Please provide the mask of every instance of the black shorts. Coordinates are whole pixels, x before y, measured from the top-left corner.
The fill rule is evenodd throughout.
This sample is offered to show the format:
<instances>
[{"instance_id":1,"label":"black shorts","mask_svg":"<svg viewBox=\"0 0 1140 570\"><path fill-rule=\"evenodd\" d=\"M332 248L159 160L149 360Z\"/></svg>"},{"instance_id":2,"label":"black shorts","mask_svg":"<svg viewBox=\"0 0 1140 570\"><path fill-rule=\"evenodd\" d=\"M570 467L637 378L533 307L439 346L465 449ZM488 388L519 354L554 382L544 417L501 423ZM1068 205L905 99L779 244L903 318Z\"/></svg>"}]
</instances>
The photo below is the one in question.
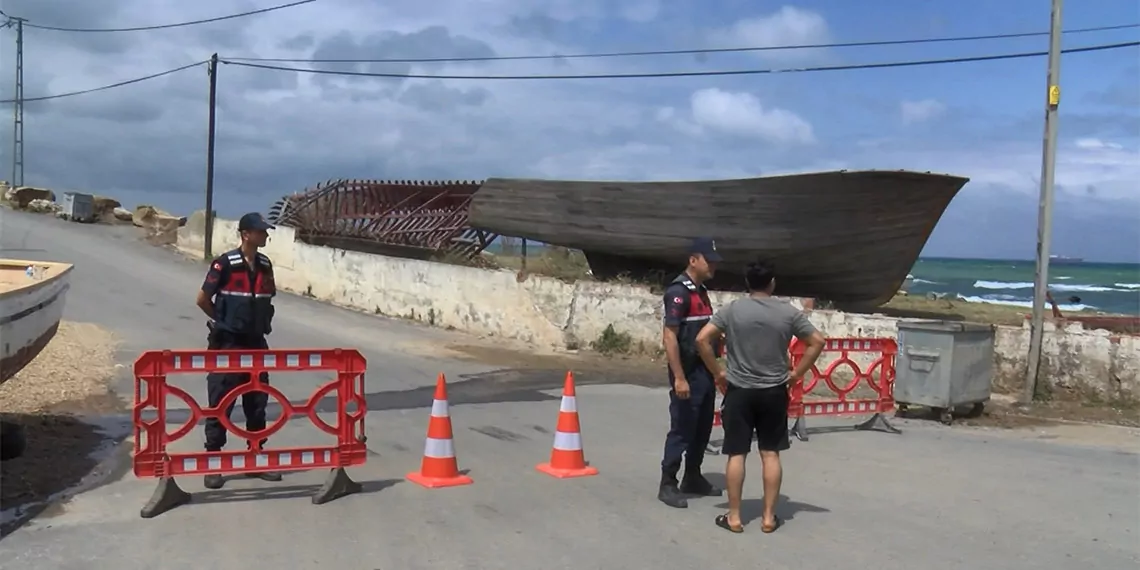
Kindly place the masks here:
<instances>
[{"instance_id":1,"label":"black shorts","mask_svg":"<svg viewBox=\"0 0 1140 570\"><path fill-rule=\"evenodd\" d=\"M783 451L790 447L788 420L789 390L787 384L764 388L742 388L729 384L723 400L722 420L724 435L722 455L744 455L750 453L753 434L755 433L760 451Z\"/></svg>"}]
</instances>

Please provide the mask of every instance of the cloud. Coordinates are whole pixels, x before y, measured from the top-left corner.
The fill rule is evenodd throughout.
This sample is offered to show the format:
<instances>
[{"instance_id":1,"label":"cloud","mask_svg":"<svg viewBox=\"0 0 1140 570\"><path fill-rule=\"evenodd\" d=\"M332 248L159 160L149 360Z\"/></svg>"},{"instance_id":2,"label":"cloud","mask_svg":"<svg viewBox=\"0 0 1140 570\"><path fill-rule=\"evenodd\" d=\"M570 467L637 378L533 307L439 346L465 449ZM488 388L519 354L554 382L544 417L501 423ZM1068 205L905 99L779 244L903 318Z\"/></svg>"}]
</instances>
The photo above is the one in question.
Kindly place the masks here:
<instances>
[{"instance_id":1,"label":"cloud","mask_svg":"<svg viewBox=\"0 0 1140 570\"><path fill-rule=\"evenodd\" d=\"M786 5L769 14L741 19L726 28L716 30L710 34L710 42L718 47L734 47L749 46L766 47L796 45L815 45L828 43L832 40L828 24L823 15L814 11ZM770 60L790 61L812 59L820 56L823 52L823 48L798 50L774 50L753 52L759 57Z\"/></svg>"},{"instance_id":2,"label":"cloud","mask_svg":"<svg viewBox=\"0 0 1140 570\"><path fill-rule=\"evenodd\" d=\"M757 97L749 93L730 92L715 88L705 88L692 93L690 104L692 123L699 129L740 137L758 139L777 144L808 144L816 141L811 125L795 113L781 108L765 108Z\"/></svg>"},{"instance_id":3,"label":"cloud","mask_svg":"<svg viewBox=\"0 0 1140 570\"><path fill-rule=\"evenodd\" d=\"M902 101L900 104L900 110L901 118L904 124L908 124L919 123L929 121L939 117L945 113L947 107L942 103L933 99L926 99L919 101Z\"/></svg>"},{"instance_id":4,"label":"cloud","mask_svg":"<svg viewBox=\"0 0 1140 570\"><path fill-rule=\"evenodd\" d=\"M344 77L277 71L222 64L218 76L215 205L224 216L265 208L279 197L332 178L399 179L483 179L491 176L645 180L716 179L842 168L933 170L971 177L938 232L941 251L967 250L992 228L1031 224L1040 168L1040 114L1036 98L1020 107L953 89L969 79L969 66L932 69L929 81L914 81L915 69L872 72L607 80L514 81ZM207 59L212 54L276 58L390 58L477 57L718 46L801 44L866 38L836 36L827 22L851 19L852 12L818 12L791 5L757 11L751 3L733 3L715 10L693 1L556 0L545 4L512 0L414 2L407 0L325 0L302 7L200 27L127 34L75 34L26 30L25 93L30 97L104 85ZM26 183L62 189L83 189L112 195L127 203L150 202L181 212L202 208L206 154L208 78L202 66L158 79L83 96L26 104ZM1063 112L1057 171L1059 229L1096 215L1118 216L1138 210L1140 112L1075 96ZM284 67L362 72L472 75L591 74L744 68L767 65L756 62L828 56L822 49L702 57L573 59L439 63L273 63ZM173 0L103 0L97 8L64 0L4 0L4 11L42 24L91 27L141 25L191 20L273 5L271 0L180 2ZM1113 255L1128 256L1136 248L1124 241L1102 244L1073 231L1070 238ZM12 69L11 32L0 30L0 69ZM1131 76L1108 73L1088 91L1106 90ZM0 138L0 175L6 179L10 156L8 138ZM1029 210L986 205L989 198L1030 203ZM11 97L11 81L0 77L0 99ZM1011 238L1010 244L1031 257L1032 246ZM1076 249L1066 254L1095 257Z\"/></svg>"}]
</instances>

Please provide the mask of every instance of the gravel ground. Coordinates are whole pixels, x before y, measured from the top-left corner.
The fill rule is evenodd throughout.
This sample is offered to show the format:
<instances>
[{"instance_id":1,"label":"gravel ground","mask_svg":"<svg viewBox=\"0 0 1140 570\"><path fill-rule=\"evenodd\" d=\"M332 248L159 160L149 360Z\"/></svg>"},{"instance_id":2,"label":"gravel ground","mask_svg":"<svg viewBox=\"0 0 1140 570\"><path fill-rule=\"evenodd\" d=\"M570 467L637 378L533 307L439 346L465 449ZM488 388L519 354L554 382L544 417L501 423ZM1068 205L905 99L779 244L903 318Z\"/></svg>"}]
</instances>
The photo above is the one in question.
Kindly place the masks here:
<instances>
[{"instance_id":1,"label":"gravel ground","mask_svg":"<svg viewBox=\"0 0 1140 570\"><path fill-rule=\"evenodd\" d=\"M122 411L120 400L109 390L108 385L115 372L113 357L117 342L112 333L94 324L62 322L58 332L41 354L23 370L0 386L0 401L3 407L2 419L23 425L29 446L22 457L0 463L0 509L7 510L43 500L77 483L92 470L97 461L91 456L105 438L94 426L84 422L81 418Z\"/></svg>"}]
</instances>

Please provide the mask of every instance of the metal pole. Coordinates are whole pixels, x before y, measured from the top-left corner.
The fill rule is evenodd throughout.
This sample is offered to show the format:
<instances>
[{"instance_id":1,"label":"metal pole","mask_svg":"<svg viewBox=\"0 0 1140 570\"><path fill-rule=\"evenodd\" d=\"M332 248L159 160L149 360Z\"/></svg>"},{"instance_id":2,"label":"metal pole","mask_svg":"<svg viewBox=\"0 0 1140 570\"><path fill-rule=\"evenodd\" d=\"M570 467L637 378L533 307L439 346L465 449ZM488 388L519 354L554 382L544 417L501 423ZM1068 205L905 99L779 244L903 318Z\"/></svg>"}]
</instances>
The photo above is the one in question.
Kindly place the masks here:
<instances>
[{"instance_id":1,"label":"metal pole","mask_svg":"<svg viewBox=\"0 0 1140 570\"><path fill-rule=\"evenodd\" d=\"M211 57L208 68L209 80L208 140L206 182L204 241L204 259L208 262L213 259L212 250L213 245L212 240L214 216L213 199L214 165L215 143L216 94L218 54L214 53Z\"/></svg>"},{"instance_id":2,"label":"metal pole","mask_svg":"<svg viewBox=\"0 0 1140 570\"><path fill-rule=\"evenodd\" d=\"M1054 192L1054 177L1057 137L1057 114L1060 96L1060 63L1062 12L1063 0L1052 0L1052 8L1045 119L1038 227L1038 239L1036 257L1036 272L1030 342L1024 391L1021 400L1023 404L1030 404L1035 397L1039 375L1043 341L1045 304L1048 291L1048 274L1050 257Z\"/></svg>"},{"instance_id":3,"label":"metal pole","mask_svg":"<svg viewBox=\"0 0 1140 570\"><path fill-rule=\"evenodd\" d=\"M16 33L16 47L14 107L11 186L15 188L24 185L24 116L23 49L23 30L22 25L24 20L20 18L12 18L11 21L15 23Z\"/></svg>"}]
</instances>

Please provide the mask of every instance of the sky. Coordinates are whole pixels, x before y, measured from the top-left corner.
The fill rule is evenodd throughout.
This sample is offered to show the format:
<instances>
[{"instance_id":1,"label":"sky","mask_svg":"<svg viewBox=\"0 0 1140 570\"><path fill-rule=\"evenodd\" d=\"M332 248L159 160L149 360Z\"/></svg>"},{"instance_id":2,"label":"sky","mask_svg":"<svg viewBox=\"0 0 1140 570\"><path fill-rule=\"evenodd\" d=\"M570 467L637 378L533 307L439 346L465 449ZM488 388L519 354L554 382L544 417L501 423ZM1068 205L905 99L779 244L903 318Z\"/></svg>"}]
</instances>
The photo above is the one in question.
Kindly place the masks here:
<instances>
[{"instance_id":1,"label":"sky","mask_svg":"<svg viewBox=\"0 0 1140 570\"><path fill-rule=\"evenodd\" d=\"M1047 61L1042 58L872 70L675 78L535 81L345 78L221 65L218 74L215 207L223 218L268 208L278 198L330 179L474 179L516 177L598 180L680 180L733 178L836 169L902 169L963 175L971 180L949 206L923 252L927 256L1031 259L1035 252ZM225 57L317 58L401 58L532 55L825 43L1047 31L1051 20L1045 0L861 0L748 1L642 0L436 0L320 0L311 4L243 19L162 31L104 34L25 30L25 98L50 95L141 77L218 55ZM209 77L202 66L111 91L25 104L25 185L112 195L129 207L146 202L183 215L204 207ZM1105 261L1140 260L1140 48L1066 55L1062 58L1053 253ZM286 66L422 74L575 74L811 67L1047 50L1047 36L974 42L628 58L414 64L277 64ZM47 26L126 27L178 22L273 6L285 0L0 0L2 11ZM1133 0L1086 0L1065 4L1065 29L1140 22L1140 5ZM0 99L12 98L15 31L0 29ZM1064 35L1065 48L1140 40L1140 29ZM9 178L11 143L8 128L0 129L0 178ZM6 125L10 103L0 113Z\"/></svg>"}]
</instances>

